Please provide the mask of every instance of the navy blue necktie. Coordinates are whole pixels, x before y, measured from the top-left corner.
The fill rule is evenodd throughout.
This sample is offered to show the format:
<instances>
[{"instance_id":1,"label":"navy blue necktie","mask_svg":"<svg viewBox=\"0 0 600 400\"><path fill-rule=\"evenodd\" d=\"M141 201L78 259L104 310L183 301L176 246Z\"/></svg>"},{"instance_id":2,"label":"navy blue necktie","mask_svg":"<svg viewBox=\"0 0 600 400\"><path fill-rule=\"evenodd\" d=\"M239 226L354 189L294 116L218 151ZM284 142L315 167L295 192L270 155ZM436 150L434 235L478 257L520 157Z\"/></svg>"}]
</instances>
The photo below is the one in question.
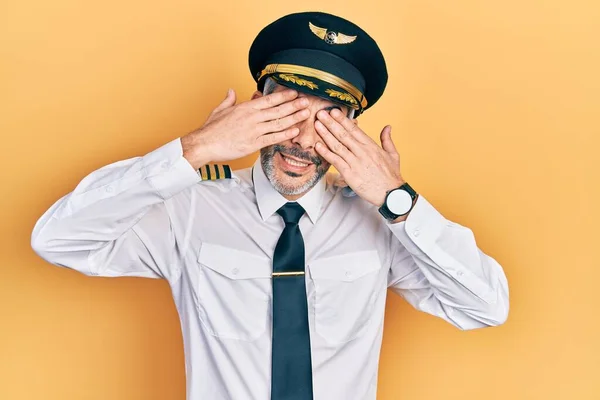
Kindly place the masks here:
<instances>
[{"instance_id":1,"label":"navy blue necktie","mask_svg":"<svg viewBox=\"0 0 600 400\"><path fill-rule=\"evenodd\" d=\"M273 316L271 400L313 400L312 373L308 316L308 310L305 283L305 255L304 242L299 228L298 223L305 211L298 203L287 203L276 212L284 219L285 227L276 246L273 259Z\"/></svg>"}]
</instances>

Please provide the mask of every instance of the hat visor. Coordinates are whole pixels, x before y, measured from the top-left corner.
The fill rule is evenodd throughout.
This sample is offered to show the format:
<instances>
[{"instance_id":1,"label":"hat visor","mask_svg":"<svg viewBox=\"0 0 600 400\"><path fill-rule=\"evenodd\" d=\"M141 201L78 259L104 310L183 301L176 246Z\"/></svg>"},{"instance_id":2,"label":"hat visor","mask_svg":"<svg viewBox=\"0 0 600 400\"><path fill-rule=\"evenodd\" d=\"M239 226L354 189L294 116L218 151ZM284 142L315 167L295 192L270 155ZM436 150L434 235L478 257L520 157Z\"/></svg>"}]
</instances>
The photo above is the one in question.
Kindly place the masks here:
<instances>
[{"instance_id":1,"label":"hat visor","mask_svg":"<svg viewBox=\"0 0 600 400\"><path fill-rule=\"evenodd\" d=\"M358 99L343 88L339 86L313 76L306 75L295 73L289 73L278 72L266 75L261 79L271 78L277 83L283 86L297 90L306 94L313 95L348 107L357 111L355 114L356 116L362 112L363 108Z\"/></svg>"}]
</instances>

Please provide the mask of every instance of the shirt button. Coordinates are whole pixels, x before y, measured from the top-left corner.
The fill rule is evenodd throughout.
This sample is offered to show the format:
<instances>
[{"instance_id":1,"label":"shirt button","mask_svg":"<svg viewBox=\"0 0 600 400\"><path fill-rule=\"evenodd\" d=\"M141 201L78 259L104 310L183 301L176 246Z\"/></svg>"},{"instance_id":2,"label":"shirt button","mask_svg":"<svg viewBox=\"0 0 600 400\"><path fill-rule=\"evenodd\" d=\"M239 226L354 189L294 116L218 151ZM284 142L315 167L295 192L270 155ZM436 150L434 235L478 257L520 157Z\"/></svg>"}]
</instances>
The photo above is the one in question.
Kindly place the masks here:
<instances>
[{"instance_id":1,"label":"shirt button","mask_svg":"<svg viewBox=\"0 0 600 400\"><path fill-rule=\"evenodd\" d=\"M110 193L113 192L113 187L111 186L107 186L105 190Z\"/></svg>"},{"instance_id":2,"label":"shirt button","mask_svg":"<svg viewBox=\"0 0 600 400\"><path fill-rule=\"evenodd\" d=\"M352 272L350 271L346 271L345 274L346 277L350 278L352 276Z\"/></svg>"},{"instance_id":3,"label":"shirt button","mask_svg":"<svg viewBox=\"0 0 600 400\"><path fill-rule=\"evenodd\" d=\"M463 274L463 272L462 271L458 271L457 274L460 278Z\"/></svg>"},{"instance_id":4,"label":"shirt button","mask_svg":"<svg viewBox=\"0 0 600 400\"><path fill-rule=\"evenodd\" d=\"M416 237L418 237L420 233L419 229L415 229L413 232L413 235Z\"/></svg>"},{"instance_id":5,"label":"shirt button","mask_svg":"<svg viewBox=\"0 0 600 400\"><path fill-rule=\"evenodd\" d=\"M239 269L238 268L234 268L232 271L232 272L233 275L237 275L239 273Z\"/></svg>"}]
</instances>

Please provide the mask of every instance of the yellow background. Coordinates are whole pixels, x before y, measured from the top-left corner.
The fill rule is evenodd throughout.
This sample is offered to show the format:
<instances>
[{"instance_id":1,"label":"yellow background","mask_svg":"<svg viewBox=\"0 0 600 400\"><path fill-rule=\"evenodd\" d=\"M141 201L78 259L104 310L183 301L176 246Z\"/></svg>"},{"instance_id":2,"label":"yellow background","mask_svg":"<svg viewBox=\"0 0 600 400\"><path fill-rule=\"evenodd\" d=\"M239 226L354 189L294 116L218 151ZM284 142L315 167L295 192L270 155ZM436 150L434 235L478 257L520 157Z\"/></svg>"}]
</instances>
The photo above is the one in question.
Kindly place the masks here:
<instances>
[{"instance_id":1,"label":"yellow background","mask_svg":"<svg viewBox=\"0 0 600 400\"><path fill-rule=\"evenodd\" d=\"M385 124L392 124L405 178L448 218L473 229L480 247L503 265L510 283L511 310L508 322L500 328L461 332L443 321L411 309L397 295L389 298L379 380L379 399L600 399L600 264L598 260L600 167L594 158L600 147L600 5L596 0L482 1L374 1L232 2L111 0L99 1L53 0L2 0L0 7L0 132L2 136L0 216L0 399L105 400L185 399L182 341L176 313L166 282L131 278L92 278L46 264L33 253L28 242L34 223L50 205L73 188L86 174L110 162L143 154L199 126L231 86L246 100L254 89L247 67L247 50L257 31L274 19L294 11L319 10L337 13L359 24L377 39L387 58L390 75L389 87L379 104L360 118L361 126L375 138ZM248 166L251 157L234 163L235 167Z\"/></svg>"}]
</instances>

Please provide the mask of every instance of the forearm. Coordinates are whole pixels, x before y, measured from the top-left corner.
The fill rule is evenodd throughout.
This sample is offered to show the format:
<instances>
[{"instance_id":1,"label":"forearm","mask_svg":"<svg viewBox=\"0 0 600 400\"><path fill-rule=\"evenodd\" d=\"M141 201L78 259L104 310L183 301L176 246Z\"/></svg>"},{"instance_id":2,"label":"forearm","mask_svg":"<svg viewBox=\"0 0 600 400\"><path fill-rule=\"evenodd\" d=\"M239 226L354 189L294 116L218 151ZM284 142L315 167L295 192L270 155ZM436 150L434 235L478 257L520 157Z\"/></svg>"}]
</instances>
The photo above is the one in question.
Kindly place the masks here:
<instances>
[{"instance_id":1,"label":"forearm","mask_svg":"<svg viewBox=\"0 0 600 400\"><path fill-rule=\"evenodd\" d=\"M389 226L397 240L402 244L404 256L408 253L410 257L397 257L403 260L392 267L390 286L402 295L417 308L443 318L462 329L470 329L484 326L499 325L506 320L508 312L508 287L506 277L502 268L494 259L481 251L477 246L472 232L467 228L447 220L432 207L424 198L420 197L406 220ZM407 268L415 268L411 277L405 278Z\"/></svg>"},{"instance_id":2,"label":"forearm","mask_svg":"<svg viewBox=\"0 0 600 400\"><path fill-rule=\"evenodd\" d=\"M191 166L182 156L181 146L177 139L146 155L116 162L101 168L87 175L72 192L64 196L56 202L39 218L34 227L31 238L31 246L41 257L54 264L70 266L86 264L90 254L121 238L155 205L163 202L185 188L199 181L200 178Z\"/></svg>"}]
</instances>

